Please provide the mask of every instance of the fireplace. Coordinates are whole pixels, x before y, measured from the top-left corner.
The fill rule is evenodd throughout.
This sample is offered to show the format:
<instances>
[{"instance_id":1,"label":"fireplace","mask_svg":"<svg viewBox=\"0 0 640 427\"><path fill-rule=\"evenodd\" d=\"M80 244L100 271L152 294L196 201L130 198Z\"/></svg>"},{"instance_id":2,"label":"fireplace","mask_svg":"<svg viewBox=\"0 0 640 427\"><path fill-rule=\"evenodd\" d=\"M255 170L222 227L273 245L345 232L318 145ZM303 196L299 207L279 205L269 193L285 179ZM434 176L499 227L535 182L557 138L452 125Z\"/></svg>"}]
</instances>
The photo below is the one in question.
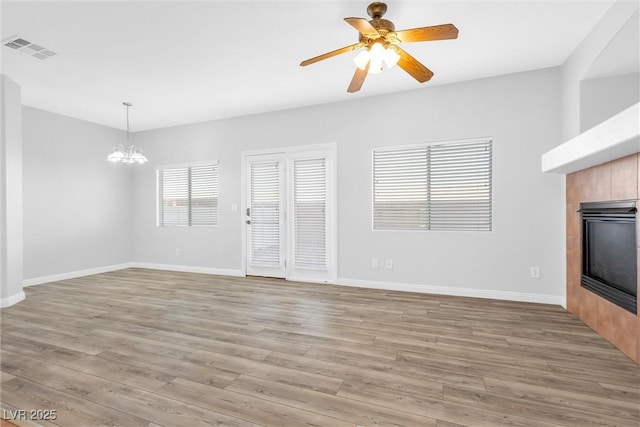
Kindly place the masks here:
<instances>
[{"instance_id":1,"label":"fireplace","mask_svg":"<svg viewBox=\"0 0 640 427\"><path fill-rule=\"evenodd\" d=\"M637 315L637 276L636 205L635 201L581 203L580 208L582 223L582 271L581 286L624 309Z\"/></svg>"}]
</instances>

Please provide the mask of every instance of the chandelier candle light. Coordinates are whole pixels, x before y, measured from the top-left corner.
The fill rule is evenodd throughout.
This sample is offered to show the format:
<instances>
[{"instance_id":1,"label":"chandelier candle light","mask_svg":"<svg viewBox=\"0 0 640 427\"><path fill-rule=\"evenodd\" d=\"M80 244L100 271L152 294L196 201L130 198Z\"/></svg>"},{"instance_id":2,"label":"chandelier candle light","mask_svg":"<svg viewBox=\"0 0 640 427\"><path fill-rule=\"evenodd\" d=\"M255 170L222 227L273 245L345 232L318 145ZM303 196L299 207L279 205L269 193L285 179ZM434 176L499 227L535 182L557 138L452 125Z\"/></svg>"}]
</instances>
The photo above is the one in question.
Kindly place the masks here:
<instances>
[{"instance_id":1,"label":"chandelier candle light","mask_svg":"<svg viewBox=\"0 0 640 427\"><path fill-rule=\"evenodd\" d=\"M127 143L126 147L121 144L115 146L111 154L108 155L107 160L114 163L122 163L130 165L135 163L142 164L146 163L148 161L140 149L139 149L134 145L130 143L129 109L133 105L128 102L123 102L123 105L126 106L127 111L126 115L127 135Z\"/></svg>"}]
</instances>

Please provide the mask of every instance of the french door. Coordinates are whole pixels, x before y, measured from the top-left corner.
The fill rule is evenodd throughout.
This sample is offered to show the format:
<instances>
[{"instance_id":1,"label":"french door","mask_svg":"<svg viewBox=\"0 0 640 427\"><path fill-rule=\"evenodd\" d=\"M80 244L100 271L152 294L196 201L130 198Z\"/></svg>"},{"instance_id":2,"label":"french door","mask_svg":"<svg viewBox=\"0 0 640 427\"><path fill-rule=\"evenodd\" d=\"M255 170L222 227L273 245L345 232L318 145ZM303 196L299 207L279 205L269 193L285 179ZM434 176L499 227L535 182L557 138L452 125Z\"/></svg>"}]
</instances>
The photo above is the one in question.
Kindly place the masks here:
<instances>
[{"instance_id":1,"label":"french door","mask_svg":"<svg viewBox=\"0 0 640 427\"><path fill-rule=\"evenodd\" d=\"M249 154L245 156L246 204L245 214L246 258L246 274L282 278L293 280L334 283L336 279L335 250L335 188L334 169L335 147L321 149L298 149L266 154Z\"/></svg>"},{"instance_id":2,"label":"french door","mask_svg":"<svg viewBox=\"0 0 640 427\"><path fill-rule=\"evenodd\" d=\"M285 277L286 246L283 244L286 240L285 213L286 206L284 196L286 189L286 180L283 154L272 154L248 157L246 170L248 187L247 192L246 218L247 234L247 274L281 278Z\"/></svg>"}]
</instances>

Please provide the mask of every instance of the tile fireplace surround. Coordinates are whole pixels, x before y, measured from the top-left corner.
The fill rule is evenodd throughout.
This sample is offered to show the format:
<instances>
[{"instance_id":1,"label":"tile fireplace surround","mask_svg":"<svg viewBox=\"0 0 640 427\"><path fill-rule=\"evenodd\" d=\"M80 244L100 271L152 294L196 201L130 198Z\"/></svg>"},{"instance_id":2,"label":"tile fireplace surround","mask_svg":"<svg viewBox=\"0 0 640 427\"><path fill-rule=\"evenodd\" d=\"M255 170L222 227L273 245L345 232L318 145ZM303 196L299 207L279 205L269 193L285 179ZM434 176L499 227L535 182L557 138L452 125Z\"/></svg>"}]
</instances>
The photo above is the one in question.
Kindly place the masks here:
<instances>
[{"instance_id":1,"label":"tile fireplace surround","mask_svg":"<svg viewBox=\"0 0 640 427\"><path fill-rule=\"evenodd\" d=\"M567 255L567 309L575 315L637 363L640 364L640 316L631 313L617 306L605 299L581 287L581 224L579 211L581 202L628 200L638 200L639 196L640 169L639 165L640 153L628 156L566 175ZM637 246L640 247L640 222L636 221ZM637 266L640 270L640 249L638 253ZM637 279L640 283L640 271Z\"/></svg>"}]
</instances>

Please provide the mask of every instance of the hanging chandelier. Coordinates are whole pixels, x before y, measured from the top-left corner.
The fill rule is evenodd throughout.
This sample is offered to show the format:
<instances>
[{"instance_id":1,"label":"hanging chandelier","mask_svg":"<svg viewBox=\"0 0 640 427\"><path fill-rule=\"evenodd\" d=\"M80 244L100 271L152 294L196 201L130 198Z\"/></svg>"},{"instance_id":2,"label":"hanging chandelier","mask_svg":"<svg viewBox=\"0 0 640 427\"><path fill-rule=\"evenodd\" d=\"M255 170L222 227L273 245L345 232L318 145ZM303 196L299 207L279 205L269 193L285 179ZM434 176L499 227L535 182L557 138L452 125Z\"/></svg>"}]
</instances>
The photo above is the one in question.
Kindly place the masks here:
<instances>
[{"instance_id":1,"label":"hanging chandelier","mask_svg":"<svg viewBox=\"0 0 640 427\"><path fill-rule=\"evenodd\" d=\"M135 163L142 164L146 163L148 161L140 149L130 143L129 109L133 105L128 102L123 102L123 105L126 106L127 143L126 146L120 144L114 147L112 153L108 155L107 160L114 163L122 163L130 165Z\"/></svg>"}]
</instances>

